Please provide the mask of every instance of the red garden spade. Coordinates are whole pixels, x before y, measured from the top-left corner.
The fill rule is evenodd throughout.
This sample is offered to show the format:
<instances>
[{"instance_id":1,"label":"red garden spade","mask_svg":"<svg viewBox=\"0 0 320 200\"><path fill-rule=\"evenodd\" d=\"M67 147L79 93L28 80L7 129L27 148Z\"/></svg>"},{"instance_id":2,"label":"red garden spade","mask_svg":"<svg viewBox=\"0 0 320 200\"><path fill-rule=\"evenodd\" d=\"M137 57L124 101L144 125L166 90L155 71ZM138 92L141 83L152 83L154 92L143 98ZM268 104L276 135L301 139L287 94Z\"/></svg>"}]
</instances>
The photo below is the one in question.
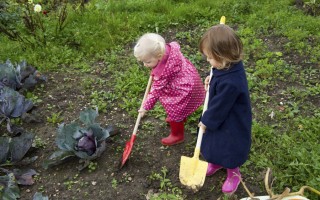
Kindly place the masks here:
<instances>
[{"instance_id":1,"label":"red garden spade","mask_svg":"<svg viewBox=\"0 0 320 200\"><path fill-rule=\"evenodd\" d=\"M139 113L137 118L133 132L133 133L130 140L126 142L126 145L123 153L122 158L120 169L123 167L129 157L130 154L133 146L133 144L136 138L136 133L137 135L138 128L141 118L141 114ZM150 89L151 84L152 80L152 76L150 76L149 79L145 92L140 108L142 108L144 102Z\"/></svg>"}]
</instances>

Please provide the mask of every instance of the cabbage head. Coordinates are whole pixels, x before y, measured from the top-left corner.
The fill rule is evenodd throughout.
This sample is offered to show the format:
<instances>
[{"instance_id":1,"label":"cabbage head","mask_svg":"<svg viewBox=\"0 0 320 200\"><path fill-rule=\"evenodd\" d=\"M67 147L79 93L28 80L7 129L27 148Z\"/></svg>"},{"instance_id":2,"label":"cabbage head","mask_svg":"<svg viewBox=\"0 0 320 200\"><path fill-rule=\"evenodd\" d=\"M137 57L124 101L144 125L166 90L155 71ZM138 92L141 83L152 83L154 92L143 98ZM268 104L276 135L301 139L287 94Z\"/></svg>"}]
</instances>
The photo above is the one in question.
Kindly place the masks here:
<instances>
[{"instance_id":1,"label":"cabbage head","mask_svg":"<svg viewBox=\"0 0 320 200\"><path fill-rule=\"evenodd\" d=\"M109 126L106 128L101 127L95 120L98 115L98 109L94 110L89 108L81 112L80 115L79 120L71 122L70 124L60 124L57 131L56 142L59 150L55 152L43 163L43 167L46 169L50 167L61 163L65 161L71 157L76 157L80 158L80 162L84 162L84 165L77 168L80 170L88 166L90 160L93 160L101 156L102 152L104 152L106 148L106 139L110 136L110 132L113 130L112 126Z\"/></svg>"}]
</instances>

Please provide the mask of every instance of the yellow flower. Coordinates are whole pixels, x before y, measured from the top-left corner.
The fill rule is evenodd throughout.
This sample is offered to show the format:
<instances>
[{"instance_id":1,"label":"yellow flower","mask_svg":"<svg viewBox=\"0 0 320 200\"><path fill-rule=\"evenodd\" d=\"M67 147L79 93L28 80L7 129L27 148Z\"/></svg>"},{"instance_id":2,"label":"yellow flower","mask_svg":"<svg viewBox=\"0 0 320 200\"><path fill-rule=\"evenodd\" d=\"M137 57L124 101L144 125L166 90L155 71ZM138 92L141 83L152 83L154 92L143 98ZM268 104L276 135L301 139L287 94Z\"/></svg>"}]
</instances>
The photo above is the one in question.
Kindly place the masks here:
<instances>
[{"instance_id":1,"label":"yellow flower","mask_svg":"<svg viewBox=\"0 0 320 200\"><path fill-rule=\"evenodd\" d=\"M30 4L33 4L33 0L28 0L29 5Z\"/></svg>"},{"instance_id":2,"label":"yellow flower","mask_svg":"<svg viewBox=\"0 0 320 200\"><path fill-rule=\"evenodd\" d=\"M34 7L34 11L39 13L40 11L41 13L42 8L40 4L36 4Z\"/></svg>"}]
</instances>

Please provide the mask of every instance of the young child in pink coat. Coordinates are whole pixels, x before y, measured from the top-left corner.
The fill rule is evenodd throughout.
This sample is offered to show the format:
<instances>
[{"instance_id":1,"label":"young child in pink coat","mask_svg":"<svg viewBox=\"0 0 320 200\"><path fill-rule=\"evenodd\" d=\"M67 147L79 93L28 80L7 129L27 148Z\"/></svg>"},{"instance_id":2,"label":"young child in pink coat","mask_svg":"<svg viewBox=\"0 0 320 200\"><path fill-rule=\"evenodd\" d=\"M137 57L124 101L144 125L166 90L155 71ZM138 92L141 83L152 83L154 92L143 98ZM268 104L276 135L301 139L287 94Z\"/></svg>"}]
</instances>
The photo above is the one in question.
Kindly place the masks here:
<instances>
[{"instance_id":1,"label":"young child in pink coat","mask_svg":"<svg viewBox=\"0 0 320 200\"><path fill-rule=\"evenodd\" d=\"M172 145L180 143L184 141L184 124L188 116L194 112L197 108L203 104L205 93L204 86L198 73L196 68L194 66L188 59L184 57L180 50L180 46L177 42L173 42L166 44L165 39L160 35L153 33L148 33L141 36L134 48L134 55L139 61L143 62L144 66L151 69L151 75L153 78L153 82L149 93L142 107L139 111L142 117L147 111L152 109L158 100L159 100L166 112L167 116L166 121L170 123L171 132L168 137L162 139L161 141L163 145Z\"/></svg>"}]
</instances>

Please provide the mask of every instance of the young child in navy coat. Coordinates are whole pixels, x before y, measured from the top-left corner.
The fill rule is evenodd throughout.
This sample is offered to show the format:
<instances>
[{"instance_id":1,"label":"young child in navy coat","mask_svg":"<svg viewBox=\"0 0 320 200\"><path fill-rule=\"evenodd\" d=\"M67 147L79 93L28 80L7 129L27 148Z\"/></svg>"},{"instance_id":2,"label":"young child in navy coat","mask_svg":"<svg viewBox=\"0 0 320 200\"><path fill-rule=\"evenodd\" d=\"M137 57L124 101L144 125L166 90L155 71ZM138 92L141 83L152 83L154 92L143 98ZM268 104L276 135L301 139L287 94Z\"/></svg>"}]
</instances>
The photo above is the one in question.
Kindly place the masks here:
<instances>
[{"instance_id":1,"label":"young child in navy coat","mask_svg":"<svg viewBox=\"0 0 320 200\"><path fill-rule=\"evenodd\" d=\"M236 34L233 29L228 26L223 24L219 24L210 28L203 36L200 41L200 51L207 57L207 61L212 65L212 78L207 77L205 83L209 85L209 95L208 108L204 113L198 126L205 129L201 147L201 153L208 162L207 176L213 175L217 171L222 168L226 168L227 172L227 178L222 187L223 193L232 193L236 191L240 181L241 174L238 168L248 159L251 143L251 134L252 116L248 85L245 72L242 61L242 54L243 48L241 40Z\"/></svg>"}]
</instances>

